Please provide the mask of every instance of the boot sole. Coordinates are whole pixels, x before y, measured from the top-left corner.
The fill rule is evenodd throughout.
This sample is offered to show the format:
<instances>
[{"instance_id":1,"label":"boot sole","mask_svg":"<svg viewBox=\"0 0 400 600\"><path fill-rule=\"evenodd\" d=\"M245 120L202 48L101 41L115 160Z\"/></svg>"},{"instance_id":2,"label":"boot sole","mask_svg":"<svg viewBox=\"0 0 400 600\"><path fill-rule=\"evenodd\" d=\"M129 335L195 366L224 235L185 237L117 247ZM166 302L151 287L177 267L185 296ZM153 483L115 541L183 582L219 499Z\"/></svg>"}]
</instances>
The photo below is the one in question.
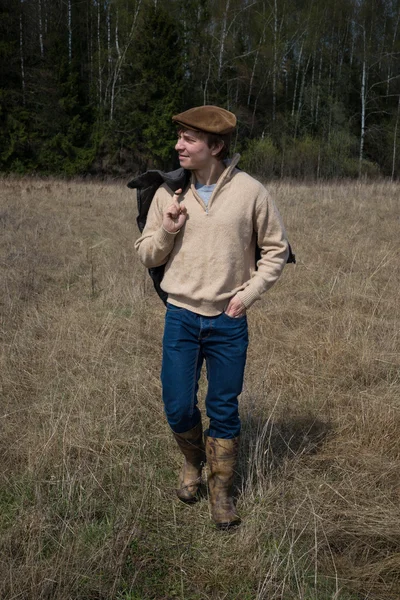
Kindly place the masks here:
<instances>
[{"instance_id":1,"label":"boot sole","mask_svg":"<svg viewBox=\"0 0 400 600\"><path fill-rule=\"evenodd\" d=\"M241 524L241 520L236 520L238 521L234 521L225 523L216 523L215 525L218 530L224 531L231 530L236 528Z\"/></svg>"},{"instance_id":2,"label":"boot sole","mask_svg":"<svg viewBox=\"0 0 400 600\"><path fill-rule=\"evenodd\" d=\"M192 498L183 498L181 497L177 494L178 499L185 504L194 504L198 502L199 500L200 499L196 496Z\"/></svg>"}]
</instances>

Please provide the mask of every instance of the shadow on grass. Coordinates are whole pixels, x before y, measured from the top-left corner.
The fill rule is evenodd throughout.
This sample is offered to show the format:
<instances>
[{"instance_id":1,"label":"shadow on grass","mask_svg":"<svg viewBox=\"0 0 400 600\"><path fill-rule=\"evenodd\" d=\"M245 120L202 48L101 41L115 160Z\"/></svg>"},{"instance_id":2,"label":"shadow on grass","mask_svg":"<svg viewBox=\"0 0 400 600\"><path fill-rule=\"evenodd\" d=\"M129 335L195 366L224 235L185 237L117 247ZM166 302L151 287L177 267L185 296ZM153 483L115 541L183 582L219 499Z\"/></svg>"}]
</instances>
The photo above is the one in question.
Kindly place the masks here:
<instances>
[{"instance_id":1,"label":"shadow on grass","mask_svg":"<svg viewBox=\"0 0 400 600\"><path fill-rule=\"evenodd\" d=\"M242 428L240 454L238 466L238 474L240 481L239 487L243 489L253 482L255 478L270 479L279 472L287 461L318 453L327 437L332 431L331 422L322 420L318 416L306 415L290 416L273 421L269 419L264 421L252 415L245 415L242 419Z\"/></svg>"}]
</instances>

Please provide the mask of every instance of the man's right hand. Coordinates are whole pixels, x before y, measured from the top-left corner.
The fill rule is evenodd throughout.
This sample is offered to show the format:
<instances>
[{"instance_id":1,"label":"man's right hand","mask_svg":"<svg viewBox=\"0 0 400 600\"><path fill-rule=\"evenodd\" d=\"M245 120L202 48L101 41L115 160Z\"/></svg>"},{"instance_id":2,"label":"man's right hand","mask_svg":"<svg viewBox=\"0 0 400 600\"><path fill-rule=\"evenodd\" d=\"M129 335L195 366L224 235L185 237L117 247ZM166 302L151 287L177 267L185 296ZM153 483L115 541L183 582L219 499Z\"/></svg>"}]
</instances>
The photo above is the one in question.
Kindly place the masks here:
<instances>
[{"instance_id":1,"label":"man's right hand","mask_svg":"<svg viewBox=\"0 0 400 600\"><path fill-rule=\"evenodd\" d=\"M167 209L164 214L163 219L162 225L165 230L170 233L177 233L183 226L186 220L187 216L187 210L183 202L179 204L178 197L182 193L182 189L178 189L174 194L173 198L173 202Z\"/></svg>"}]
</instances>

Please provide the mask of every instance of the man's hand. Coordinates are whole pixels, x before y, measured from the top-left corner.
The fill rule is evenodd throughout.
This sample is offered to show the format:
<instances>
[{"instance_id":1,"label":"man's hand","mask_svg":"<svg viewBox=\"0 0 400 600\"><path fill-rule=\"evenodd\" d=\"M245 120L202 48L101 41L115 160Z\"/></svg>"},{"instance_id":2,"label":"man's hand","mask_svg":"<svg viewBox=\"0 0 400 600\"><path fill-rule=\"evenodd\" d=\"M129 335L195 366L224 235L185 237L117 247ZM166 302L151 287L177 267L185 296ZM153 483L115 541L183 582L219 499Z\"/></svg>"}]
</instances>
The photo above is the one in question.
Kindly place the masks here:
<instances>
[{"instance_id":1,"label":"man's hand","mask_svg":"<svg viewBox=\"0 0 400 600\"><path fill-rule=\"evenodd\" d=\"M186 220L187 216L187 210L184 204L178 202L178 196L182 193L182 189L178 189L174 194L173 199L173 203L169 206L164 214L162 223L163 227L167 232L172 233L177 233L183 226Z\"/></svg>"},{"instance_id":2,"label":"man's hand","mask_svg":"<svg viewBox=\"0 0 400 600\"><path fill-rule=\"evenodd\" d=\"M237 295L234 295L230 300L225 312L228 316L234 318L242 316L246 313L246 308L240 299Z\"/></svg>"}]
</instances>

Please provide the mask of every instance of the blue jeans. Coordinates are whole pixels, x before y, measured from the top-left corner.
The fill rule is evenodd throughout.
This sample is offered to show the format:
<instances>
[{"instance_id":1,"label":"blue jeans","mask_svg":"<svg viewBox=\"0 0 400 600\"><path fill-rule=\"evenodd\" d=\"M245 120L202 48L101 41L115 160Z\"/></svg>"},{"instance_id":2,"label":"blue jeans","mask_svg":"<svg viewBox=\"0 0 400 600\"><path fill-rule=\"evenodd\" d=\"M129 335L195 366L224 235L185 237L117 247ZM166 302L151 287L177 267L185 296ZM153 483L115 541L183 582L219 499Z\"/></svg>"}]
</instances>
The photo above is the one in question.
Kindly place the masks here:
<instances>
[{"instance_id":1,"label":"blue jeans","mask_svg":"<svg viewBox=\"0 0 400 600\"><path fill-rule=\"evenodd\" d=\"M238 407L238 396L242 391L248 341L247 317L231 318L224 313L214 317L206 317L185 309L167 304L163 342L163 355L161 377L165 411L169 425L174 432L181 433L190 430L198 424L201 417L197 402L198 383L204 359L207 368L208 390L206 398L206 411L209 421L208 436L229 439L238 436L240 432L240 421Z\"/></svg>"}]
</instances>

